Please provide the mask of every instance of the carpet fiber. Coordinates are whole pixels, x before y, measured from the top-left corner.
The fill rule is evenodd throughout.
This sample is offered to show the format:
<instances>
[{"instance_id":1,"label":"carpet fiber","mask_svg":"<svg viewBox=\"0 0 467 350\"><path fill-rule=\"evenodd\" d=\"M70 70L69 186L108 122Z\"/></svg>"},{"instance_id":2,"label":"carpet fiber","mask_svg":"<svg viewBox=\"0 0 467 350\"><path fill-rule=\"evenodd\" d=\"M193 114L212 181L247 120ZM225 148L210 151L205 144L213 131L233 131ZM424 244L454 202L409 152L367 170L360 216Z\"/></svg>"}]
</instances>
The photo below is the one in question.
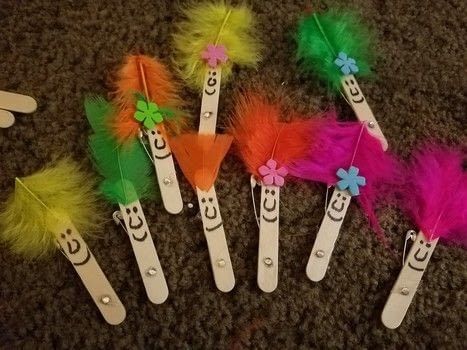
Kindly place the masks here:
<instances>
[{"instance_id":1,"label":"carpet fiber","mask_svg":"<svg viewBox=\"0 0 467 350\"><path fill-rule=\"evenodd\" d=\"M196 349L285 348L414 348L462 349L467 342L466 303L466 253L461 248L440 244L436 249L417 293L402 325L396 330L385 329L380 320L381 311L400 270L404 235L414 225L395 208L383 208L378 214L391 242L391 249L384 248L370 230L357 204L351 205L325 279L317 284L306 279L305 266L323 214L325 187L306 183L289 183L281 193L280 276L278 289L271 294L261 293L256 284L258 234L249 196L249 176L234 155L229 154L222 166L217 188L237 283L234 290L226 295L217 291L214 285L200 219L195 210L185 209L182 215L170 216L156 203L144 202L144 208L170 289L169 299L163 305L153 305L147 300L128 239L123 231L111 222L112 206L105 209L108 220L99 239L88 240L89 245L127 309L127 318L120 326L106 324L69 263L58 253L51 260L28 262L0 247L0 347L5 349L22 348L192 348ZM87 92L107 94L109 76L129 51L155 55L171 66L171 34L179 17L176 2L169 0L135 1L89 1L1 0L0 5L0 89L28 94L37 98L39 108L33 115L17 116L17 122L12 128L0 131L0 186L2 203L14 187L14 177L29 175L59 155L70 155L94 174L87 152L87 136L91 132L83 113L83 98ZM405 156L419 140L436 138L449 143L466 142L465 50L466 38L465 2L458 0L427 0L422 4L412 1L350 0L345 2L325 1L329 7L338 4L361 10L366 21L377 31L380 56L375 66L376 78L359 82L393 150ZM237 68L234 80L221 92L220 130L232 108L235 90L260 84L269 90L264 92L273 97L278 86L292 106L300 111L321 111L334 101L343 118L350 119L352 114L343 99L330 96L316 79L301 75L294 62L292 32L301 12L311 4L303 1L251 1L259 22L259 34L266 46L263 62L257 71ZM199 115L200 99L197 93L185 88L183 95L193 116ZM182 193L185 203L196 203L196 197L187 182L182 180ZM324 4L311 2L314 9L325 9Z\"/></svg>"}]
</instances>

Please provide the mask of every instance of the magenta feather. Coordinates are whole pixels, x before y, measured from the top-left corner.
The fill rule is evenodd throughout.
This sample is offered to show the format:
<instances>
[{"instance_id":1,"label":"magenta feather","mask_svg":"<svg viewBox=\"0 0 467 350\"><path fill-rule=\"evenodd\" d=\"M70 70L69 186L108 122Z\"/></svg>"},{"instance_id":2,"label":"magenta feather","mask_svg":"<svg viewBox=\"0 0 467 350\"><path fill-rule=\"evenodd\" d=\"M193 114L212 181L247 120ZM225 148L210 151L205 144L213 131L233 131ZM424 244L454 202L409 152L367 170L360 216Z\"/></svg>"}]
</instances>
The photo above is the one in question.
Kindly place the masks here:
<instances>
[{"instance_id":1,"label":"magenta feather","mask_svg":"<svg viewBox=\"0 0 467 350\"><path fill-rule=\"evenodd\" d=\"M467 157L466 151L437 144L426 144L414 151L405 171L406 180L400 205L424 233L428 239L440 238L467 246L467 173L463 168L464 162Z\"/></svg>"},{"instance_id":2,"label":"magenta feather","mask_svg":"<svg viewBox=\"0 0 467 350\"><path fill-rule=\"evenodd\" d=\"M290 174L296 177L313 181L322 182L328 185L335 185L338 180L336 173L339 168L347 169L352 165L359 169L359 175L366 177L366 185L360 188L360 194L357 199L368 218L372 227L384 241L384 235L374 211L377 202L389 202L393 197L394 190L401 182L400 167L396 159L390 154L383 151L380 141L371 135L365 126L359 122L339 122L335 120L330 120L322 126L317 138L310 147L306 158L295 162L289 169ZM352 161L355 152L355 157Z\"/></svg>"}]
</instances>

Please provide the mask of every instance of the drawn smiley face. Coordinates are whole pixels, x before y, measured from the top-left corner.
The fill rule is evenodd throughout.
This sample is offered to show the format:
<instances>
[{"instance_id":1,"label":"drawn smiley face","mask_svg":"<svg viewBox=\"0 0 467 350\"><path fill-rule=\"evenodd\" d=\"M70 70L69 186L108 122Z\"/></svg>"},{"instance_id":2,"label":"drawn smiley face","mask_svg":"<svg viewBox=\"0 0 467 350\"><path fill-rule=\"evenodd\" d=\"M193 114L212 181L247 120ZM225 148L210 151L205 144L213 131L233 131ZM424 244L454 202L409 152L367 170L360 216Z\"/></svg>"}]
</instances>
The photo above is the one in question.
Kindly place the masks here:
<instances>
[{"instance_id":1,"label":"drawn smiley face","mask_svg":"<svg viewBox=\"0 0 467 350\"><path fill-rule=\"evenodd\" d=\"M344 87L348 92L350 94L352 102L357 103L361 103L365 101L365 99L355 80L351 77L347 77L344 81L345 86Z\"/></svg>"},{"instance_id":2,"label":"drawn smiley face","mask_svg":"<svg viewBox=\"0 0 467 350\"><path fill-rule=\"evenodd\" d=\"M168 157L172 154L170 150L168 150L167 143L164 136L163 136L161 131L157 128L150 131L153 140L152 140L154 148L153 151L153 155L155 158L160 160Z\"/></svg>"},{"instance_id":3,"label":"drawn smiley face","mask_svg":"<svg viewBox=\"0 0 467 350\"><path fill-rule=\"evenodd\" d=\"M64 253L75 266L81 266L86 264L91 258L91 254L87 246L84 242L79 235L73 235L73 230L69 228L60 234L60 240L62 244L58 241L57 241L59 249ZM66 245L66 249L62 248Z\"/></svg>"},{"instance_id":4,"label":"drawn smiley face","mask_svg":"<svg viewBox=\"0 0 467 350\"><path fill-rule=\"evenodd\" d=\"M210 221L214 221L219 218L220 220L216 225L214 222L213 226L207 227L204 228L208 232L212 232L216 230L223 225L222 219L221 219L217 209L217 205L214 202L214 198L212 197L204 197L202 198L201 199L202 207L201 211L205 218L209 220Z\"/></svg>"},{"instance_id":5,"label":"drawn smiley face","mask_svg":"<svg viewBox=\"0 0 467 350\"><path fill-rule=\"evenodd\" d=\"M127 207L125 211L128 217L128 226L134 239L137 241L142 242L148 237L148 233L143 227L144 223L144 220L139 216L138 212L138 208L134 205L131 209ZM140 235L138 231L143 231L143 235ZM144 230L140 230L142 227L143 229Z\"/></svg>"},{"instance_id":6,"label":"drawn smiley face","mask_svg":"<svg viewBox=\"0 0 467 350\"><path fill-rule=\"evenodd\" d=\"M416 271L423 272L427 265L427 264L424 263L427 259L429 255L429 251L432 246L432 244L423 240L424 239L421 239L416 242L419 246L415 253L413 257L415 261L409 261L408 264L409 267ZM422 265L422 267L418 267L415 265Z\"/></svg>"},{"instance_id":7,"label":"drawn smiley face","mask_svg":"<svg viewBox=\"0 0 467 350\"><path fill-rule=\"evenodd\" d=\"M343 220L344 216L345 215L343 215L339 217L339 214L344 211L346 201L349 200L349 197L344 195L340 193L337 193L336 197L338 197L336 199L332 201L326 214L332 221L339 222Z\"/></svg>"},{"instance_id":8,"label":"drawn smiley face","mask_svg":"<svg viewBox=\"0 0 467 350\"><path fill-rule=\"evenodd\" d=\"M206 87L204 91L204 93L205 93L210 96L216 93L217 89L214 87L217 85L218 81L216 75L217 77L217 73L218 72L209 70L208 73L208 79L206 83Z\"/></svg>"},{"instance_id":9,"label":"drawn smiley face","mask_svg":"<svg viewBox=\"0 0 467 350\"><path fill-rule=\"evenodd\" d=\"M276 197L276 190L272 189L271 190L266 188L264 191L264 199L262 205L262 209L264 209L264 213L271 213L276 211L277 209L277 205L278 205ZM270 218L263 214L261 218L267 222L272 223L273 223L277 221L278 219L277 212L276 215L272 218Z\"/></svg>"}]
</instances>

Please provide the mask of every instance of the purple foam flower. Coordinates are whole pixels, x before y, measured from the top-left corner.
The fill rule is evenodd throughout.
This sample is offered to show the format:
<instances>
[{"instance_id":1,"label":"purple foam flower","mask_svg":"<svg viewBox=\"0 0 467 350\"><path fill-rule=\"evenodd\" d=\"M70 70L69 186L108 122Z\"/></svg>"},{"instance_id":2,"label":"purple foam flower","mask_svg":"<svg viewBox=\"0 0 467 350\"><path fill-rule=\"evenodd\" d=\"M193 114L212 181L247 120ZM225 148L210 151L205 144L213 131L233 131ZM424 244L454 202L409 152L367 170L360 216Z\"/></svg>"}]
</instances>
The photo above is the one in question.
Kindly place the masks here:
<instances>
[{"instance_id":1,"label":"purple foam flower","mask_svg":"<svg viewBox=\"0 0 467 350\"><path fill-rule=\"evenodd\" d=\"M262 177L263 184L268 185L274 185L279 187L283 186L285 181L284 178L288 174L288 170L284 167L277 168L277 162L273 159L269 159L266 164L259 167L258 171Z\"/></svg>"},{"instance_id":2,"label":"purple foam flower","mask_svg":"<svg viewBox=\"0 0 467 350\"><path fill-rule=\"evenodd\" d=\"M217 66L220 62L224 63L227 62L228 58L225 46L221 45L218 45L208 44L205 50L205 51L202 52L201 56L203 59L207 61L208 65L213 68L216 68Z\"/></svg>"}]
</instances>

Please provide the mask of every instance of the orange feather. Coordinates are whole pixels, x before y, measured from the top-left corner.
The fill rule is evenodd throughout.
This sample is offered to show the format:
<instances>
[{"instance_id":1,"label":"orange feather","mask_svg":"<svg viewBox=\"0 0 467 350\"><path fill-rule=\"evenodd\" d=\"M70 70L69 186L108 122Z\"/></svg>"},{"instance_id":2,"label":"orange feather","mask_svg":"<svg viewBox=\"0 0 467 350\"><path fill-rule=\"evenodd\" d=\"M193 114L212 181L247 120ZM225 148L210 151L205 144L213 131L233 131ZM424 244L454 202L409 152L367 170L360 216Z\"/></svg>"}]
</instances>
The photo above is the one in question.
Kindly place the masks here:
<instances>
[{"instance_id":1,"label":"orange feather","mask_svg":"<svg viewBox=\"0 0 467 350\"><path fill-rule=\"evenodd\" d=\"M212 135L192 133L188 133L170 139L170 146L186 178L195 189L197 187L204 191L208 191L213 185L217 177L220 166L231 145L233 138L229 135L216 134Z\"/></svg>"},{"instance_id":2,"label":"orange feather","mask_svg":"<svg viewBox=\"0 0 467 350\"><path fill-rule=\"evenodd\" d=\"M313 136L313 120L304 120L294 116L290 117L287 123L281 121L281 106L277 104L269 104L262 97L252 94L247 94L238 98L234 114L230 121L229 131L233 136L236 149L246 166L248 171L256 177L260 178L258 171L259 167L266 164L269 159L273 159L278 163L278 167L287 166L291 162L304 156L310 148L310 143Z\"/></svg>"},{"instance_id":3,"label":"orange feather","mask_svg":"<svg viewBox=\"0 0 467 350\"><path fill-rule=\"evenodd\" d=\"M134 114L136 110L135 93L139 93L145 96L148 100L156 103L157 105L171 108L175 111L176 116L168 120L164 119L164 125L170 134L179 134L187 125L187 119L179 111L183 104L178 95L178 85L164 64L153 58L143 55L131 55L126 58L125 62L118 73L114 93L115 99L119 107L119 111L112 124L112 128L117 139L122 142L137 137L141 126L139 122L134 119Z\"/></svg>"}]
</instances>

